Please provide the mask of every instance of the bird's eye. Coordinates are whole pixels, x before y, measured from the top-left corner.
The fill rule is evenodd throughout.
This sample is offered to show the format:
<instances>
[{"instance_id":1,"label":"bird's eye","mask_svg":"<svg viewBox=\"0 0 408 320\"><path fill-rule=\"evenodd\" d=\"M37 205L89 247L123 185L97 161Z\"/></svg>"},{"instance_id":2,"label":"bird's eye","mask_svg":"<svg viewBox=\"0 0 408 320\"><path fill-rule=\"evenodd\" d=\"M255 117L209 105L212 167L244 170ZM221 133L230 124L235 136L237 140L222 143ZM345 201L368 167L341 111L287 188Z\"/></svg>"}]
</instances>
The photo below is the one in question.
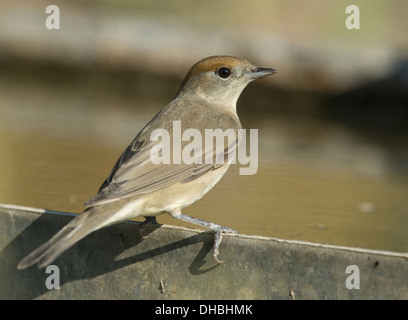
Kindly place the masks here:
<instances>
[{"instance_id":1,"label":"bird's eye","mask_svg":"<svg viewBox=\"0 0 408 320\"><path fill-rule=\"evenodd\" d=\"M219 77L224 79L228 78L231 74L231 70L225 67L220 67L222 68L217 69L216 73Z\"/></svg>"}]
</instances>

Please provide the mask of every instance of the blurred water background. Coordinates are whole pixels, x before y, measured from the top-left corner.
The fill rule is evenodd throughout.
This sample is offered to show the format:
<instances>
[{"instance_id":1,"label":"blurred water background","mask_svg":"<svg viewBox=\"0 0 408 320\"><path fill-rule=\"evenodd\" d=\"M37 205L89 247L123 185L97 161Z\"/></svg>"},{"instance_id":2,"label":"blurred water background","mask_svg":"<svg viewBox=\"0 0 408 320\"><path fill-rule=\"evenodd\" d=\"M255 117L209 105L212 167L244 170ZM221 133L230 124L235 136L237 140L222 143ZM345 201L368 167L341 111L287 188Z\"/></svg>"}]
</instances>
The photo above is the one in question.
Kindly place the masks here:
<instances>
[{"instance_id":1,"label":"blurred water background","mask_svg":"<svg viewBox=\"0 0 408 320\"><path fill-rule=\"evenodd\" d=\"M254 176L239 176L239 165L233 166L217 186L202 199L184 210L186 214L231 227L241 233L403 252L408 251L408 50L408 1L355 1L360 10L360 30L348 30L345 25L347 2L318 0L305 2L281 0L235 1L139 1L117 0L72 1L2 0L0 6L0 202L72 212L81 212L85 201L95 194L123 150L145 124L172 99L190 66L204 57L216 54L237 55L261 66L275 68L279 73L248 86L238 102L238 110L244 129L259 129L259 170ZM59 5L61 30L47 30L45 8L51 4ZM192 227L162 214L158 222Z\"/></svg>"}]
</instances>

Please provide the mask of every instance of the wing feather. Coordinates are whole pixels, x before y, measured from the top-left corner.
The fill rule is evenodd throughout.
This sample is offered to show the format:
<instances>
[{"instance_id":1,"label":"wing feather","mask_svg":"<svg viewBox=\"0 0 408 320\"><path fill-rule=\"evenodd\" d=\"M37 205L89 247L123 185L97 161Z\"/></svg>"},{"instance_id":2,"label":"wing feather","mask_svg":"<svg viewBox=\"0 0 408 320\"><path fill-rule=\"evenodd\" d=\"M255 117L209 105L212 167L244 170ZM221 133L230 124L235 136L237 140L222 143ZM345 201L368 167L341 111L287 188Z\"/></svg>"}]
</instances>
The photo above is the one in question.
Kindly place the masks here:
<instances>
[{"instance_id":1,"label":"wing feather","mask_svg":"<svg viewBox=\"0 0 408 320\"><path fill-rule=\"evenodd\" d=\"M126 149L120 157L113 168L109 176L100 187L98 194L88 200L85 204L86 208L130 197L136 197L156 191L176 183L185 183L196 179L209 171L217 169L228 163L225 160L223 164L216 163L217 158L227 159L230 153L235 154L236 147L239 143L239 138L237 130L241 127L238 118L232 114L228 114L215 110L211 116L218 117L221 129L225 130L230 128L234 129L236 133L235 138L231 144L225 143L224 148L219 154L214 154L215 148L208 149L204 149L204 154L198 153L194 153L195 158L192 164L186 164L182 162L181 164L154 164L150 159L150 151L159 141L151 141L150 137L153 130L159 128L166 129L172 136L173 130L171 121L164 122L163 119L169 118L170 105L158 114L147 124ZM198 110L199 112L190 116L187 120L182 122L183 129L192 128L205 128L209 124L208 118L203 116L203 110ZM186 144L192 142L182 141L182 149ZM208 158L214 158L210 163L205 163ZM172 115L175 108L177 112L177 105L173 106Z\"/></svg>"}]
</instances>

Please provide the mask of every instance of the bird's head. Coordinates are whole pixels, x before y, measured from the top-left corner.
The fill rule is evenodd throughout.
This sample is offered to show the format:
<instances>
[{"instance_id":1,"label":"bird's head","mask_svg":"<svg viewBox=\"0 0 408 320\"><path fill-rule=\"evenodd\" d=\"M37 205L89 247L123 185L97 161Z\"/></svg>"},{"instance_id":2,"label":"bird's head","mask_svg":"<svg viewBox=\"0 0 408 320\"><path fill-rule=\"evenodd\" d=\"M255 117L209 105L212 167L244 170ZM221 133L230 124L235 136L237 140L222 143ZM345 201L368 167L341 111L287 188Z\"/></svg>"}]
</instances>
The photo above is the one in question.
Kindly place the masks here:
<instances>
[{"instance_id":1,"label":"bird's head","mask_svg":"<svg viewBox=\"0 0 408 320\"><path fill-rule=\"evenodd\" d=\"M230 56L212 56L201 60L192 66L181 85L176 97L184 95L194 95L196 99L202 99L211 104L230 106L234 108L239 97L244 88L252 81L275 73L276 69L265 68L261 68L241 58Z\"/></svg>"}]
</instances>

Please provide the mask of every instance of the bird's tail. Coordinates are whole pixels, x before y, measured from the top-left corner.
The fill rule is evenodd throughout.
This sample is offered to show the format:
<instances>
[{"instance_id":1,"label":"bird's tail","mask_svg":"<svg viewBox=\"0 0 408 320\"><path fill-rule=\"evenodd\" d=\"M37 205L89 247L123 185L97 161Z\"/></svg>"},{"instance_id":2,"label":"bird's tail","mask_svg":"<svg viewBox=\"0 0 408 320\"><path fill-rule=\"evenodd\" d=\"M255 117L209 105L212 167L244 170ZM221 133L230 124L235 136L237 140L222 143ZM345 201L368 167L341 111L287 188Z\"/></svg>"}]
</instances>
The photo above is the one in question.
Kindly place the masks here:
<instances>
[{"instance_id":1,"label":"bird's tail","mask_svg":"<svg viewBox=\"0 0 408 320\"><path fill-rule=\"evenodd\" d=\"M75 218L50 239L24 258L17 266L18 269L24 269L36 263L39 268L42 268L50 264L60 255L78 241L97 229L102 227L101 223L99 219L90 219L96 212L91 208L86 210Z\"/></svg>"}]
</instances>

